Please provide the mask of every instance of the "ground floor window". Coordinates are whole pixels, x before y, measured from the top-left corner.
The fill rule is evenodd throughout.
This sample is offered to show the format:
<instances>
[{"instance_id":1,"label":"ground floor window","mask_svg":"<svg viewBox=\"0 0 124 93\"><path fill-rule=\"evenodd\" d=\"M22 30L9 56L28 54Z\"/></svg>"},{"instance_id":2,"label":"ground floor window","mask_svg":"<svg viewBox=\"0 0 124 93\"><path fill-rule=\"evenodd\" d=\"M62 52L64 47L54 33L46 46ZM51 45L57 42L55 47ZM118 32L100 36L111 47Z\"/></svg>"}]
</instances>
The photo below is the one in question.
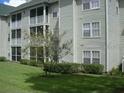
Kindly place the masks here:
<instances>
[{"instance_id":1,"label":"ground floor window","mask_svg":"<svg viewBox=\"0 0 124 93\"><path fill-rule=\"evenodd\" d=\"M89 51L83 51L83 63L86 64L100 64L100 51L91 51L87 50Z\"/></svg>"},{"instance_id":2,"label":"ground floor window","mask_svg":"<svg viewBox=\"0 0 124 93\"><path fill-rule=\"evenodd\" d=\"M30 47L30 58L31 60L35 60L39 62L44 62L44 48L42 47Z\"/></svg>"},{"instance_id":3,"label":"ground floor window","mask_svg":"<svg viewBox=\"0 0 124 93\"><path fill-rule=\"evenodd\" d=\"M15 61L20 61L21 57L21 47L12 47L12 60Z\"/></svg>"}]
</instances>

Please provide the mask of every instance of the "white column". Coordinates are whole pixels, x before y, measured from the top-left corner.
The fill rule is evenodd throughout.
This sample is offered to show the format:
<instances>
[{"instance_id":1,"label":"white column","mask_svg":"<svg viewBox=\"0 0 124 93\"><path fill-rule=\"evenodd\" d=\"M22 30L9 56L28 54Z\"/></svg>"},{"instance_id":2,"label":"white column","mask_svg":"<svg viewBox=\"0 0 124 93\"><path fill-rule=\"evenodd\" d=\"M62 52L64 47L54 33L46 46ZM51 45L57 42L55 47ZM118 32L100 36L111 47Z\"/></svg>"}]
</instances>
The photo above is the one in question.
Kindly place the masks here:
<instances>
[{"instance_id":1,"label":"white column","mask_svg":"<svg viewBox=\"0 0 124 93\"><path fill-rule=\"evenodd\" d=\"M43 12L44 24L46 23L46 5L44 5L43 8Z\"/></svg>"},{"instance_id":2,"label":"white column","mask_svg":"<svg viewBox=\"0 0 124 93\"><path fill-rule=\"evenodd\" d=\"M46 5L44 5L43 8L43 20L44 18L43 24L44 22L43 27L43 32L45 37L45 30L46 18ZM43 46L44 54L44 62L46 62L46 58L45 51L45 46Z\"/></svg>"}]
</instances>

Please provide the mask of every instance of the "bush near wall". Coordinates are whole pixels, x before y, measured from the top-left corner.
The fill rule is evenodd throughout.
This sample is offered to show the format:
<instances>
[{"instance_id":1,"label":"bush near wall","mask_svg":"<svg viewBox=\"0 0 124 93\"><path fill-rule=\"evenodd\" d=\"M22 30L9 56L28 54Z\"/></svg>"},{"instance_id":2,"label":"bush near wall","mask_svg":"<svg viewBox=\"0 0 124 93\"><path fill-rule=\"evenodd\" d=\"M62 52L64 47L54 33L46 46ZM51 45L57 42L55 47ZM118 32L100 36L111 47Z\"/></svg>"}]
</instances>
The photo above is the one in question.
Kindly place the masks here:
<instances>
[{"instance_id":1,"label":"bush near wall","mask_svg":"<svg viewBox=\"0 0 124 93\"><path fill-rule=\"evenodd\" d=\"M104 66L100 64L84 64L82 65L83 69L82 71L85 73L94 74L102 74L104 69Z\"/></svg>"},{"instance_id":2,"label":"bush near wall","mask_svg":"<svg viewBox=\"0 0 124 93\"><path fill-rule=\"evenodd\" d=\"M36 62L36 60L31 60L25 59L21 59L20 62L20 64L28 65L32 66L41 67L42 66L41 62Z\"/></svg>"},{"instance_id":3,"label":"bush near wall","mask_svg":"<svg viewBox=\"0 0 124 93\"><path fill-rule=\"evenodd\" d=\"M58 73L67 74L78 73L82 72L90 74L102 74L103 72L104 66L99 64L92 64L88 65L86 64L82 64L68 63L45 63L44 66L44 71L47 72Z\"/></svg>"},{"instance_id":4,"label":"bush near wall","mask_svg":"<svg viewBox=\"0 0 124 93\"><path fill-rule=\"evenodd\" d=\"M68 63L45 63L44 66L44 71L47 72L58 73L67 74L76 73L80 72L80 67L82 67L78 64Z\"/></svg>"},{"instance_id":5,"label":"bush near wall","mask_svg":"<svg viewBox=\"0 0 124 93\"><path fill-rule=\"evenodd\" d=\"M28 65L30 62L30 60L26 59L21 59L20 62L21 64Z\"/></svg>"},{"instance_id":6,"label":"bush near wall","mask_svg":"<svg viewBox=\"0 0 124 93\"><path fill-rule=\"evenodd\" d=\"M6 57L0 57L0 62L6 62L7 61Z\"/></svg>"}]
</instances>

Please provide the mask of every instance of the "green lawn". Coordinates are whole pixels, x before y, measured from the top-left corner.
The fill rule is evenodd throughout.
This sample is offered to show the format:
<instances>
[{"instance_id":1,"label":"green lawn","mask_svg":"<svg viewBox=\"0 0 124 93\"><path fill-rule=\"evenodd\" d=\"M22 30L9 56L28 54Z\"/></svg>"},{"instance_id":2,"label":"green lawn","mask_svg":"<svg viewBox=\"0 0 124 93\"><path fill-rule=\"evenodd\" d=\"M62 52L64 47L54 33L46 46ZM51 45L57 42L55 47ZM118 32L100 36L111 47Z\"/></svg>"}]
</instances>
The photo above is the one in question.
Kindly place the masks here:
<instances>
[{"instance_id":1,"label":"green lawn","mask_svg":"<svg viewBox=\"0 0 124 93\"><path fill-rule=\"evenodd\" d=\"M41 69L39 68L31 67L13 63L0 63L0 93L124 93L124 78L107 77L99 76L74 75L54 75L47 77L42 77L43 73ZM123 92L118 92L121 91Z\"/></svg>"}]
</instances>

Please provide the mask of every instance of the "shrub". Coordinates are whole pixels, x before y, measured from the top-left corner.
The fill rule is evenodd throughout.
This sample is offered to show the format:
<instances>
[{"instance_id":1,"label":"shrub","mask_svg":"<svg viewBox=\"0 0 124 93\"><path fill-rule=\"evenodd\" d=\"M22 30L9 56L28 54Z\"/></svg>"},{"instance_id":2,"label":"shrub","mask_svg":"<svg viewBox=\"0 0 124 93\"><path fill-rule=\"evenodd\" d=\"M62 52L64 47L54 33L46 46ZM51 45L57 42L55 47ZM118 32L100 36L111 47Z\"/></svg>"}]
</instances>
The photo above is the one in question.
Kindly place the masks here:
<instances>
[{"instance_id":1,"label":"shrub","mask_svg":"<svg viewBox=\"0 0 124 93\"><path fill-rule=\"evenodd\" d=\"M37 66L37 64L36 60L30 60L30 61L29 65L33 66Z\"/></svg>"},{"instance_id":2,"label":"shrub","mask_svg":"<svg viewBox=\"0 0 124 93\"><path fill-rule=\"evenodd\" d=\"M102 74L103 72L104 66L100 64L83 64L82 67L83 72L91 74Z\"/></svg>"},{"instance_id":3,"label":"shrub","mask_svg":"<svg viewBox=\"0 0 124 93\"><path fill-rule=\"evenodd\" d=\"M6 57L0 57L0 62L3 62L7 61Z\"/></svg>"},{"instance_id":4,"label":"shrub","mask_svg":"<svg viewBox=\"0 0 124 93\"><path fill-rule=\"evenodd\" d=\"M21 59L20 62L21 64L28 65L30 62L30 60L26 59Z\"/></svg>"},{"instance_id":5,"label":"shrub","mask_svg":"<svg viewBox=\"0 0 124 93\"><path fill-rule=\"evenodd\" d=\"M109 73L110 75L115 76L122 75L122 72L118 69L120 68L112 68L112 69Z\"/></svg>"},{"instance_id":6,"label":"shrub","mask_svg":"<svg viewBox=\"0 0 124 93\"><path fill-rule=\"evenodd\" d=\"M79 67L80 69L80 65L79 64L67 63L45 63L44 66L44 71L47 72L60 73L65 74L78 73L80 71Z\"/></svg>"}]
</instances>

